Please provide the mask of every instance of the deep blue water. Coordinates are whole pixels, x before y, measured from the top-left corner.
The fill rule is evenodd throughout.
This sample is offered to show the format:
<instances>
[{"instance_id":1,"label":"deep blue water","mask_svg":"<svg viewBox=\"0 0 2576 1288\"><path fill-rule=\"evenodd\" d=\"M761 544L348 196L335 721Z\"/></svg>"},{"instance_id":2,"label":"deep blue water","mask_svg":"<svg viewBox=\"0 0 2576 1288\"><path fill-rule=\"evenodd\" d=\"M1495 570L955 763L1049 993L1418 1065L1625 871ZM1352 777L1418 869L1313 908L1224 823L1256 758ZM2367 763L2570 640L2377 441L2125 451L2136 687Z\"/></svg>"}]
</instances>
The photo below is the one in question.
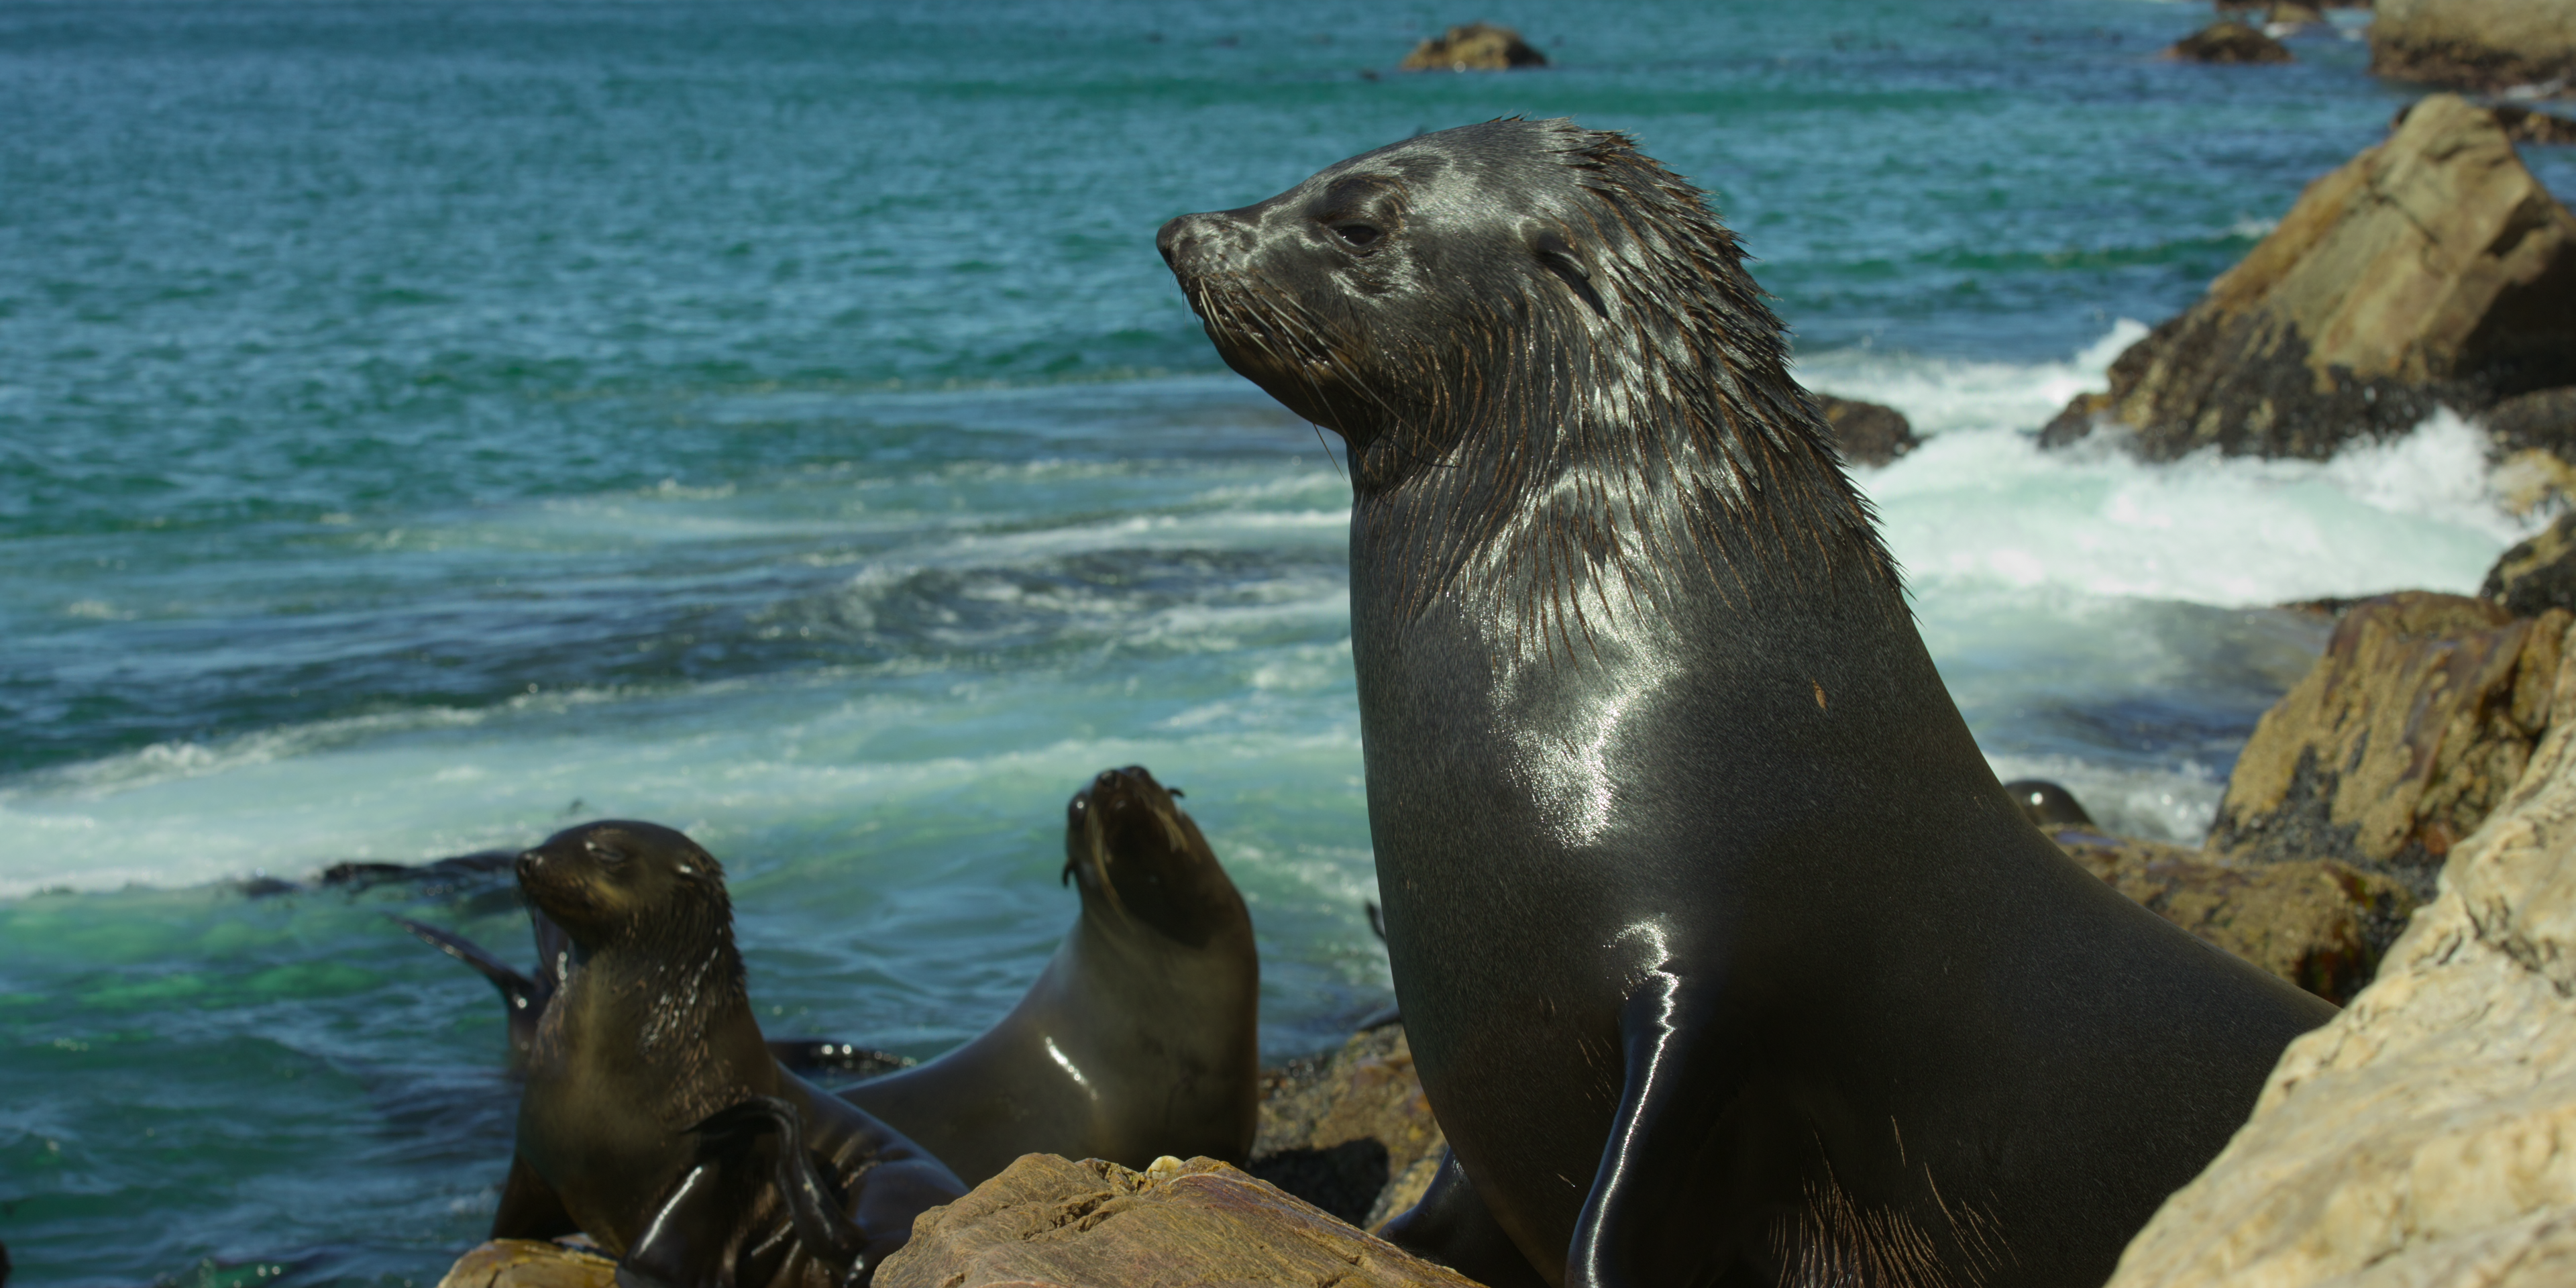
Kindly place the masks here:
<instances>
[{"instance_id":1,"label":"deep blue water","mask_svg":"<svg viewBox=\"0 0 2576 1288\"><path fill-rule=\"evenodd\" d=\"M1490 5L1475 15L1422 4L346 4L0 4L0 1233L26 1284L429 1282L488 1222L512 1113L494 996L385 920L417 915L527 956L519 915L499 886L249 894L242 879L528 843L570 820L620 813L684 826L726 860L764 1023L930 1054L982 1028L1015 1000L1073 913L1056 879L1062 799L1099 767L1139 760L1178 783L1251 901L1264 946L1264 1042L1274 1056L1320 1048L1389 993L1360 905L1372 892L1343 597L1347 487L1318 436L1222 369L1151 248L1163 219L1257 200L1346 155L1425 130L1518 113L1621 129L1712 193L1792 327L1811 384L1901 406L1935 441L1865 480L1912 575L1928 640L1997 767L2064 778L2120 826L2183 837L2202 827L2245 732L2319 647L2316 626L2262 604L2409 584L2466 589L2520 527L2487 497L2474 440L2454 422L2327 466L2039 457L2025 437L2146 323L2183 308L2318 176L2375 140L2409 92L2368 80L2364 47L2333 32L2300 38L2292 67L2203 69L2152 58L2207 10L2146 0ZM1499 76L1393 73L1413 40L1473 15L1520 26L1556 65ZM2529 156L2561 194L2576 190L2565 149Z\"/></svg>"}]
</instances>

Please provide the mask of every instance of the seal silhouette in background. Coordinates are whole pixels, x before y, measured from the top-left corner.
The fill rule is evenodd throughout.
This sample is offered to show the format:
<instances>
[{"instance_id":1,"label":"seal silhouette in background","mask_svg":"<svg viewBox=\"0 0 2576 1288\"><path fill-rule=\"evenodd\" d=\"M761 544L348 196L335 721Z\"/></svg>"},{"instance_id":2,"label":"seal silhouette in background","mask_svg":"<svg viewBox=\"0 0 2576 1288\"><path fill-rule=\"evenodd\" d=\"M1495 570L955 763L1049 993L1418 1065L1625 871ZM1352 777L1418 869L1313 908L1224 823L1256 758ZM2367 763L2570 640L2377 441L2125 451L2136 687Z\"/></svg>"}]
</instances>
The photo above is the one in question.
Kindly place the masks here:
<instances>
[{"instance_id":1,"label":"seal silhouette in background","mask_svg":"<svg viewBox=\"0 0 2576 1288\"><path fill-rule=\"evenodd\" d=\"M1701 193L1614 134L1510 119L1426 135L1343 162L1256 206L1172 220L1158 244L1227 364L1348 443L1352 484L1351 598L1369 806L1393 975L1420 1076L1455 1156L1433 1193L1390 1234L1472 1272L1584 1285L1833 1282L1950 1286L2097 1283L2165 1195L2194 1175L2242 1123L2283 1046L2333 1008L2188 936L2085 873L2032 828L1989 770L1919 638L1868 508L1842 473L1812 399L1787 375L1779 328ZM1507 1246L1529 1267L1489 1264Z\"/></svg>"},{"instance_id":2,"label":"seal silhouette in background","mask_svg":"<svg viewBox=\"0 0 2576 1288\"><path fill-rule=\"evenodd\" d=\"M1008 1016L978 1038L920 1066L848 1087L839 1094L913 1136L974 1185L1030 1152L1101 1158L1140 1168L1162 1154L1245 1162L1256 1132L1258 1109L1258 961L1246 905L1192 819L1142 766L1103 771L1067 804L1065 879L1079 888L1082 912L1043 973Z\"/></svg>"},{"instance_id":3,"label":"seal silhouette in background","mask_svg":"<svg viewBox=\"0 0 2576 1288\"><path fill-rule=\"evenodd\" d=\"M548 1238L579 1230L618 1259L625 1288L692 1288L715 1283L833 1288L868 1279L876 1264L908 1240L915 1215L965 1192L953 1173L902 1134L782 1069L766 1047L750 1010L720 864L683 834L648 823L607 821L570 828L521 856L516 866L525 895L569 940L559 987L543 1011L529 1047L514 1159L493 1225L494 1238Z\"/></svg>"}]
</instances>

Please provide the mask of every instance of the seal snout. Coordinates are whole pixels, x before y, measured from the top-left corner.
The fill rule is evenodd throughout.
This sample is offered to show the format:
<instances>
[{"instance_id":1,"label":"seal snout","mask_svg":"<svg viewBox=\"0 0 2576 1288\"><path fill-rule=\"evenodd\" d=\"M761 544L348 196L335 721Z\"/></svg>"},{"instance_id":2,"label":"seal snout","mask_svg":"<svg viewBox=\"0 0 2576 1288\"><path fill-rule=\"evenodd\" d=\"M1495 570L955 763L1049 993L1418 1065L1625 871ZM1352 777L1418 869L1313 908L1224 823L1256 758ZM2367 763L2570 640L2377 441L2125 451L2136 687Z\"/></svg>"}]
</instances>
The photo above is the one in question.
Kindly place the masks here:
<instances>
[{"instance_id":1,"label":"seal snout","mask_svg":"<svg viewBox=\"0 0 2576 1288\"><path fill-rule=\"evenodd\" d=\"M1185 214L1166 223L1157 235L1157 248L1167 265L1176 274L1186 279L1204 275L1221 266L1225 253L1248 246L1250 230L1244 220L1230 212Z\"/></svg>"}]
</instances>

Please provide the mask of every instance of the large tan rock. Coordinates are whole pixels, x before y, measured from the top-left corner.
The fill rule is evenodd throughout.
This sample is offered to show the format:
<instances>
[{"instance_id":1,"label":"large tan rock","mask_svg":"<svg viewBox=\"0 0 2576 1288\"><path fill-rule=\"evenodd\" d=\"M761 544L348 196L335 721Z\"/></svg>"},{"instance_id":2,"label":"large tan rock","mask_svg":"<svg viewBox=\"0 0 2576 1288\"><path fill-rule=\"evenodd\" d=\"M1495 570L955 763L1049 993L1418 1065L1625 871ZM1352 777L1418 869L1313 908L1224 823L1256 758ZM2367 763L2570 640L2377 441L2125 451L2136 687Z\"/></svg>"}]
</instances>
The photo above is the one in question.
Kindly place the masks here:
<instances>
[{"instance_id":1,"label":"large tan rock","mask_svg":"<svg viewBox=\"0 0 2576 1288\"><path fill-rule=\"evenodd\" d=\"M2239 863L2329 859L2399 879L2428 899L2441 864L2457 842L2476 828L2522 775L2534 744L2552 719L2550 702L2569 616L2563 609L2521 620L2493 602L2461 596L2408 591L2355 604L2338 623L2323 657L2295 689L2262 718L2239 759L2206 848Z\"/></svg>"},{"instance_id":2,"label":"large tan rock","mask_svg":"<svg viewBox=\"0 0 2576 1288\"><path fill-rule=\"evenodd\" d=\"M594 1252L543 1241L499 1238L477 1246L458 1260L441 1280L437 1288L613 1288L616 1263Z\"/></svg>"},{"instance_id":3,"label":"large tan rock","mask_svg":"<svg viewBox=\"0 0 2576 1288\"><path fill-rule=\"evenodd\" d=\"M2051 829L2052 838L2077 862L2127 896L2185 930L2327 1000L2342 1005L2372 979L2383 950L2404 927L2418 900L2404 883L2328 860L2245 865L2227 864L2200 850L2070 827Z\"/></svg>"},{"instance_id":4,"label":"large tan rock","mask_svg":"<svg viewBox=\"0 0 2576 1288\"><path fill-rule=\"evenodd\" d=\"M991 1288L1002 1285L1078 1288L1204 1288L1263 1285L1351 1288L1474 1288L1473 1281L1398 1249L1221 1162L1209 1159L1163 1160L1141 1173L1101 1160L1075 1162L1048 1155L1028 1155L954 1203L922 1213L906 1246L879 1266L874 1288Z\"/></svg>"},{"instance_id":5,"label":"large tan rock","mask_svg":"<svg viewBox=\"0 0 2576 1288\"><path fill-rule=\"evenodd\" d=\"M2373 73L2394 78L2461 89L2494 89L2576 77L2576 0L2378 0L2370 34Z\"/></svg>"},{"instance_id":6,"label":"large tan rock","mask_svg":"<svg viewBox=\"0 0 2576 1288\"><path fill-rule=\"evenodd\" d=\"M2550 729L2523 778L2482 826L2453 852L2438 895L2383 961L2379 977L2335 1021L2293 1043L2265 1087L2252 1118L2202 1175L2172 1196L2125 1252L2110 1288L2305 1288L2517 1288L2576 1283L2576 667L2561 663L2551 695Z\"/></svg>"},{"instance_id":7,"label":"large tan rock","mask_svg":"<svg viewBox=\"0 0 2576 1288\"><path fill-rule=\"evenodd\" d=\"M2224 452L2323 459L2356 435L2404 432L2441 403L2471 411L2528 390L2576 383L2576 219L2531 176L2493 115L2454 96L2437 95L2420 102L2387 140L2310 185L2279 225L2187 312L2159 326L2113 362L2108 393L2081 396L2042 433L2045 445L2062 445L2084 436L2106 417L2136 428L2136 452L2161 461L2212 445Z\"/></svg>"},{"instance_id":8,"label":"large tan rock","mask_svg":"<svg viewBox=\"0 0 2576 1288\"><path fill-rule=\"evenodd\" d=\"M1418 1201L1446 1146L1423 1092L1401 1024L1389 1024L1356 1034L1338 1051L1265 1072L1258 1133L1248 1171L1341 1218L1370 1229Z\"/></svg>"}]
</instances>

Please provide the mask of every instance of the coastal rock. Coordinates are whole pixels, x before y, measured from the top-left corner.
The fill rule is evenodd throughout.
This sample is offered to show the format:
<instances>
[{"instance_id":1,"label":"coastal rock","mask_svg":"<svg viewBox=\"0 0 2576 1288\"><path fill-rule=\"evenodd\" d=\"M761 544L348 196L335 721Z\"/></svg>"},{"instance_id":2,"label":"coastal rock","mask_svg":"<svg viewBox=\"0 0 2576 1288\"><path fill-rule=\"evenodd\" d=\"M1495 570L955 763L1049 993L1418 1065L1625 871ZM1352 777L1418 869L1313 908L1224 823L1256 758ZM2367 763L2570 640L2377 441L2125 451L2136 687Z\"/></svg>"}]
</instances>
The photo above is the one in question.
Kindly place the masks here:
<instances>
[{"instance_id":1,"label":"coastal rock","mask_svg":"<svg viewBox=\"0 0 2576 1288\"><path fill-rule=\"evenodd\" d=\"M2369 873L2394 878L2428 900L2445 858L2516 784L2551 717L2551 697L2571 616L2564 609L2523 620L2485 599L2407 591L2362 602L2343 614L2321 659L2299 685L2263 716L2238 761L2209 838L2208 850L2238 864L2332 859Z\"/></svg>"},{"instance_id":2,"label":"coastal rock","mask_svg":"<svg viewBox=\"0 0 2576 1288\"><path fill-rule=\"evenodd\" d=\"M2125 351L2111 366L2109 393L2076 399L2042 434L2043 445L2060 446L2085 436L2105 416L2136 427L2135 452L2166 461L2211 445L2225 453L2324 459L2354 435L2403 433L2442 402L2471 411L2526 391L2576 383L2576 219L2525 170L2493 114L2447 94L2423 99L2390 138L2310 185L2281 223L2195 305Z\"/></svg>"},{"instance_id":3,"label":"coastal rock","mask_svg":"<svg viewBox=\"0 0 2576 1288\"><path fill-rule=\"evenodd\" d=\"M477 1246L459 1259L439 1282L438 1288L611 1288L615 1281L615 1263L597 1253L544 1241L499 1238Z\"/></svg>"},{"instance_id":4,"label":"coastal rock","mask_svg":"<svg viewBox=\"0 0 2576 1288\"><path fill-rule=\"evenodd\" d=\"M2378 979L2332 1022L2292 1043L2263 1090L2251 1119L2200 1177L2172 1195L2124 1253L2109 1288L2432 1288L2532 1288L2576 1282L2576 962L2576 748L2576 667L2561 666L2551 690L2550 729L2522 781L2450 859L2440 896L2419 915L2383 962Z\"/></svg>"},{"instance_id":5,"label":"coastal rock","mask_svg":"<svg viewBox=\"0 0 2576 1288\"><path fill-rule=\"evenodd\" d=\"M1161 1160L1142 1173L1100 1160L1076 1162L1049 1155L1027 1155L956 1202L919 1215L908 1245L879 1265L875 1288L961 1288L1117 1285L1121 1288L1208 1288L1215 1285L1332 1285L1336 1288L1475 1288L1472 1281L1351 1227L1271 1186L1213 1159Z\"/></svg>"},{"instance_id":6,"label":"coastal rock","mask_svg":"<svg viewBox=\"0 0 2576 1288\"><path fill-rule=\"evenodd\" d=\"M1449 27L1443 35L1422 41L1399 65L1403 71L1435 71L1506 70L1516 68L1546 66L1546 57L1526 43L1515 29L1479 22Z\"/></svg>"},{"instance_id":7,"label":"coastal rock","mask_svg":"<svg viewBox=\"0 0 2576 1288\"><path fill-rule=\"evenodd\" d=\"M2381 76L2456 89L2486 90L2525 85L2547 85L2562 91L2576 76L2576 0L2379 0L2369 32L2372 72Z\"/></svg>"},{"instance_id":8,"label":"coastal rock","mask_svg":"<svg viewBox=\"0 0 2576 1288\"><path fill-rule=\"evenodd\" d=\"M2531 392L2495 405L2482 418L2493 441L2505 449L2537 449L2551 452L2563 460L2576 459L2576 385Z\"/></svg>"},{"instance_id":9,"label":"coastal rock","mask_svg":"<svg viewBox=\"0 0 2576 1288\"><path fill-rule=\"evenodd\" d=\"M1356 1034L1336 1053L1293 1062L1264 1074L1259 1127L1248 1172L1352 1224L1371 1229L1418 1200L1446 1145L1424 1095L1401 1024L1390 1024Z\"/></svg>"},{"instance_id":10,"label":"coastal rock","mask_svg":"<svg viewBox=\"0 0 2576 1288\"><path fill-rule=\"evenodd\" d=\"M2113 837L2084 828L2059 828L2050 833L2069 856L2127 896L2185 930L2327 1000L2342 1005L2372 979L2384 949L2400 934L2418 901L2410 889L2395 880L2324 860L2241 866L2225 864L2200 851L2140 839Z\"/></svg>"},{"instance_id":11,"label":"coastal rock","mask_svg":"<svg viewBox=\"0 0 2576 1288\"><path fill-rule=\"evenodd\" d=\"M2508 103L2486 103L2485 109L2494 115L2499 126L2515 144L2551 146L2576 145L2576 120ZM2409 104L2398 109L2391 121L2391 131L2401 127L2415 104Z\"/></svg>"},{"instance_id":12,"label":"coastal rock","mask_svg":"<svg viewBox=\"0 0 2576 1288\"><path fill-rule=\"evenodd\" d=\"M2266 33L2242 22L2223 19L2179 41L2162 52L2167 59L2219 64L2281 63L2293 61L2294 56L2288 48Z\"/></svg>"},{"instance_id":13,"label":"coastal rock","mask_svg":"<svg viewBox=\"0 0 2576 1288\"><path fill-rule=\"evenodd\" d=\"M1874 467L1883 466L1921 445L1907 418L1894 408L1874 403L1815 393L1815 400L1828 426L1833 430L1840 453L1848 464Z\"/></svg>"},{"instance_id":14,"label":"coastal rock","mask_svg":"<svg viewBox=\"0 0 2576 1288\"><path fill-rule=\"evenodd\" d=\"M2479 597L2498 604L2517 617L2536 617L2553 609L2576 611L2576 513L2561 515L2547 530L2507 550L2489 572L2479 590Z\"/></svg>"}]
</instances>

